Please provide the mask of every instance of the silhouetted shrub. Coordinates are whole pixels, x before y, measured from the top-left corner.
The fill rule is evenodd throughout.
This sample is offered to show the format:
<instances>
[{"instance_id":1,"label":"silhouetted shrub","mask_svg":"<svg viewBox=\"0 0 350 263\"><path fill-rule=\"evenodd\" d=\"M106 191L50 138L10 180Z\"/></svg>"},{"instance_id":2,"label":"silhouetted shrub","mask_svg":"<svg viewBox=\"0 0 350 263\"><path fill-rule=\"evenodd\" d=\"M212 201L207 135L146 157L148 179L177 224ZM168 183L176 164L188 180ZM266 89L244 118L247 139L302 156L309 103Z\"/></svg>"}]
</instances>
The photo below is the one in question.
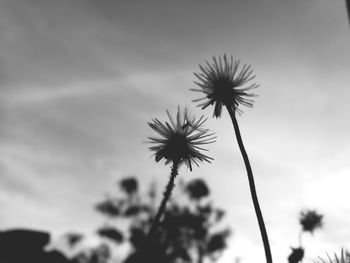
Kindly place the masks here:
<instances>
[{"instance_id":1,"label":"silhouetted shrub","mask_svg":"<svg viewBox=\"0 0 350 263\"><path fill-rule=\"evenodd\" d=\"M70 263L68 259L60 252L55 250L51 251L45 251L45 246L49 243L50 237L49 233L44 232L24 229L17 229L1 232L0 233L0 263L21 263L30 262L37 263Z\"/></svg>"},{"instance_id":2,"label":"silhouetted shrub","mask_svg":"<svg viewBox=\"0 0 350 263\"><path fill-rule=\"evenodd\" d=\"M156 208L154 207L155 201L154 191L149 191L148 195L141 195L138 188L132 188L136 191L122 191L123 195L116 197L109 197L100 204L109 204L102 207L107 207L102 214L111 219L119 219L124 222L129 222L125 234L116 228L111 226L106 227L99 230L102 236L115 239L119 242L128 242L133 247L129 254L125 259L124 263L135 263L148 262L159 263L192 262L195 260L200 263L206 258L214 259L214 255L218 255L226 248L226 244L229 233L228 229L218 231L214 231L221 222L224 216L224 211L214 206L210 199L208 199L210 193L209 188L204 181L196 179L182 186L180 189L184 195L185 199L180 202L175 199L171 201L166 209L161 221L158 229L151 238L147 235L155 214ZM123 179L119 185L121 188L125 186L125 182L131 182ZM110 206L119 213L110 213ZM101 213L101 206L96 206L96 209ZM137 181L131 185L138 185ZM204 197L207 197L204 203Z\"/></svg>"}]
</instances>

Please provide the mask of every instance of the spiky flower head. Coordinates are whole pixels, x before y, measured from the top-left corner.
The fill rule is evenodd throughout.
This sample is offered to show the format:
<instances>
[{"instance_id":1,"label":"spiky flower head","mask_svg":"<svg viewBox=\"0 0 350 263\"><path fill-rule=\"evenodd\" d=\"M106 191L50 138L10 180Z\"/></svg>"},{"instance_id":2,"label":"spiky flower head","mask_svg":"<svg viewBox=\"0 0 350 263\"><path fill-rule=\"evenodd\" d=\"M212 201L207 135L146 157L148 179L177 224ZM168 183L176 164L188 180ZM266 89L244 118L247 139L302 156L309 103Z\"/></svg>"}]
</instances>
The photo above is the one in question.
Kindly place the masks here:
<instances>
[{"instance_id":1,"label":"spiky flower head","mask_svg":"<svg viewBox=\"0 0 350 263\"><path fill-rule=\"evenodd\" d=\"M327 259L326 259L319 257L317 258L319 259L313 262L318 263L350 263L350 255L349 251L345 250L342 248L340 253L338 256L335 252L334 254L334 258L332 258L328 253L327 255Z\"/></svg>"},{"instance_id":2,"label":"spiky flower head","mask_svg":"<svg viewBox=\"0 0 350 263\"><path fill-rule=\"evenodd\" d=\"M228 61L226 54L222 57L213 57L212 64L207 61L205 66L199 65L200 72L194 74L199 80L194 82L201 88L199 89L191 89L192 91L201 92L206 96L193 101L196 102L205 100L198 105L204 109L210 105L214 105L214 111L213 115L217 118L221 116L222 108L224 106L230 107L233 111L242 112L237 106L242 105L249 107L252 107L254 102L251 98L257 95L248 92L260 86L254 83L250 84L247 83L256 78L250 65L244 65L240 68L240 60L234 61L232 55Z\"/></svg>"},{"instance_id":3,"label":"spiky flower head","mask_svg":"<svg viewBox=\"0 0 350 263\"><path fill-rule=\"evenodd\" d=\"M175 119L173 118L168 110L167 112L170 122L163 123L157 119L152 119L152 121L148 123L151 128L161 136L159 137L149 137L149 142L155 144L148 149L154 152L156 162L158 162L164 158L167 165L169 162L180 164L185 163L192 172L192 163L198 165L199 162L209 162L214 159L202 153L201 151L208 151L201 147L206 144L212 143L216 140L213 132L212 134L209 130L202 127L206 120L203 115L198 119L189 115L187 107L181 111L179 106Z\"/></svg>"},{"instance_id":4,"label":"spiky flower head","mask_svg":"<svg viewBox=\"0 0 350 263\"><path fill-rule=\"evenodd\" d=\"M323 221L322 223L323 215L319 214L314 210L301 211L299 220L303 231L313 233L315 229L320 228L323 226Z\"/></svg>"}]
</instances>

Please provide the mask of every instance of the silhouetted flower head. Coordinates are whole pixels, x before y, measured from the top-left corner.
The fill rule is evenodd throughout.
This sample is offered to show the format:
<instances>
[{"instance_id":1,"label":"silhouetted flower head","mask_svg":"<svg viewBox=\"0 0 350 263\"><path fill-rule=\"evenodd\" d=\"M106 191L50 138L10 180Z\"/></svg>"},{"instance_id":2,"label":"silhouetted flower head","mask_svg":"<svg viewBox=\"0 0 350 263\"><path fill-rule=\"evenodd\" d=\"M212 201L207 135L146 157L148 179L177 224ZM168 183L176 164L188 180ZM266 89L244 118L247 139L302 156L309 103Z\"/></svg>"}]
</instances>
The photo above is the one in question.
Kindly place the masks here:
<instances>
[{"instance_id":1,"label":"silhouetted flower head","mask_svg":"<svg viewBox=\"0 0 350 263\"><path fill-rule=\"evenodd\" d=\"M222 59L220 56L219 58L213 57L213 62L209 63L207 60L205 66L199 65L200 73L193 73L199 80L194 82L201 88L199 89L191 89L191 90L204 93L206 97L194 100L195 102L205 100L198 105L204 109L210 105L214 105L214 116L218 118L221 114L223 106L229 106L233 111L242 112L237 108L241 104L248 107L253 107L253 100L250 98L256 96L253 94L248 92L252 89L256 88L260 85L254 84L256 83L245 85L255 77L250 65L243 65L240 70L239 67L240 61L234 61L232 55L229 61L225 54Z\"/></svg>"},{"instance_id":2,"label":"silhouetted flower head","mask_svg":"<svg viewBox=\"0 0 350 263\"><path fill-rule=\"evenodd\" d=\"M335 252L334 254L334 258L332 258L328 253L327 255L327 259L324 259L320 257L318 257L318 260L313 262L318 263L350 263L350 255L349 251L345 250L342 248L340 253L338 256Z\"/></svg>"},{"instance_id":3,"label":"silhouetted flower head","mask_svg":"<svg viewBox=\"0 0 350 263\"><path fill-rule=\"evenodd\" d=\"M198 162L202 162L204 161L209 162L214 159L200 152L207 150L202 148L202 145L208 144L214 142L214 133L210 133L209 130L202 127L206 120L203 116L196 120L195 118L190 116L186 107L182 112L179 106L175 120L167 110L167 112L170 122L163 123L157 119L152 119L152 122L148 123L151 128L158 133L162 137L149 137L150 141L149 142L154 144L154 146L150 146L150 150L155 152L155 159L157 163L164 158L167 163L171 162L180 164L185 163L192 171L192 162L198 166Z\"/></svg>"},{"instance_id":4,"label":"silhouetted flower head","mask_svg":"<svg viewBox=\"0 0 350 263\"><path fill-rule=\"evenodd\" d=\"M321 228L323 224L322 219L323 219L323 215L319 214L314 210L308 210L306 211L302 211L300 214L300 222L303 231L313 233L313 231L317 228Z\"/></svg>"},{"instance_id":5,"label":"silhouetted flower head","mask_svg":"<svg viewBox=\"0 0 350 263\"><path fill-rule=\"evenodd\" d=\"M120 181L119 184L122 190L126 192L127 194L131 194L135 193L138 189L138 184L137 180L133 177L128 177L130 178L126 178Z\"/></svg>"},{"instance_id":6,"label":"silhouetted flower head","mask_svg":"<svg viewBox=\"0 0 350 263\"><path fill-rule=\"evenodd\" d=\"M188 183L186 187L186 191L191 199L198 200L209 195L209 189L207 185L204 180L200 179L195 179Z\"/></svg>"}]
</instances>

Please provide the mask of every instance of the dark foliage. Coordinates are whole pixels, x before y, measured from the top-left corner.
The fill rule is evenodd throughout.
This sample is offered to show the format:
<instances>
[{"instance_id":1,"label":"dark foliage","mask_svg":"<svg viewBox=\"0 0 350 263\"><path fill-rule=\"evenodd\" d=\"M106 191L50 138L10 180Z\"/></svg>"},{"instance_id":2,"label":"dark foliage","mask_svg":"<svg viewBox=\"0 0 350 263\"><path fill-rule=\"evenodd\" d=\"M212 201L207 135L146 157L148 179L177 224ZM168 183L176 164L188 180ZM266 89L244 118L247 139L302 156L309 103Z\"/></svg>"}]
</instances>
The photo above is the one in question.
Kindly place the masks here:
<instances>
[{"instance_id":1,"label":"dark foliage","mask_svg":"<svg viewBox=\"0 0 350 263\"><path fill-rule=\"evenodd\" d=\"M7 231L0 232L0 246L3 250L7 250L6 248L16 247L24 251L29 253L33 251L39 250L49 243L50 237L49 233L39 231L23 229L15 229Z\"/></svg>"},{"instance_id":2,"label":"dark foliage","mask_svg":"<svg viewBox=\"0 0 350 263\"><path fill-rule=\"evenodd\" d=\"M102 244L97 247L80 253L76 256L69 262L66 263L107 263L111 256L110 248L106 245ZM52 262L48 262L46 263L50 263Z\"/></svg>"},{"instance_id":3,"label":"dark foliage","mask_svg":"<svg viewBox=\"0 0 350 263\"><path fill-rule=\"evenodd\" d=\"M132 205L126 209L124 213L124 215L128 217L129 216L131 217L136 215L140 213L142 208L142 207L136 205Z\"/></svg>"},{"instance_id":4,"label":"dark foliage","mask_svg":"<svg viewBox=\"0 0 350 263\"><path fill-rule=\"evenodd\" d=\"M50 237L49 233L38 231L23 229L16 229L14 230L0 232L0 263L79 263L107 263L111 255L109 247L106 245L102 244L95 248L90 249L80 253L74 257L70 259L59 251L55 250L47 251L46 247L49 243ZM72 242L75 244L81 240L82 236L80 234L70 233L65 236L70 246Z\"/></svg>"},{"instance_id":5,"label":"dark foliage","mask_svg":"<svg viewBox=\"0 0 350 263\"><path fill-rule=\"evenodd\" d=\"M69 233L65 235L65 237L69 246L72 247L73 247L77 244L83 239L83 235L78 233Z\"/></svg>"},{"instance_id":6,"label":"dark foliage","mask_svg":"<svg viewBox=\"0 0 350 263\"><path fill-rule=\"evenodd\" d=\"M109 217L115 217L119 216L120 213L119 206L122 204L113 202L113 200L109 199L106 200L101 202L96 205L95 207L97 211Z\"/></svg>"},{"instance_id":7,"label":"dark foliage","mask_svg":"<svg viewBox=\"0 0 350 263\"><path fill-rule=\"evenodd\" d=\"M98 229L97 233L102 237L108 238L110 240L117 243L118 244L122 243L124 239L123 233L121 232L117 229L113 227L105 226Z\"/></svg>"},{"instance_id":8,"label":"dark foliage","mask_svg":"<svg viewBox=\"0 0 350 263\"><path fill-rule=\"evenodd\" d=\"M291 263L296 263L301 262L302 258L303 260L304 254L304 249L300 247L296 248L292 248L291 246L292 251L288 258L288 262Z\"/></svg>"},{"instance_id":9,"label":"dark foliage","mask_svg":"<svg viewBox=\"0 0 350 263\"><path fill-rule=\"evenodd\" d=\"M207 251L210 253L220 250L224 250L222 249L226 248L226 239L229 234L230 234L229 231L225 230L226 231L219 232L211 236L211 237L207 245Z\"/></svg>"},{"instance_id":10,"label":"dark foliage","mask_svg":"<svg viewBox=\"0 0 350 263\"><path fill-rule=\"evenodd\" d=\"M319 214L314 210L304 210L300 212L299 218L299 222L301 226L301 228L299 234L299 247L295 248L291 247L292 251L288 258L288 262L291 263L295 263L302 262L303 256L304 258L305 249L302 244L302 238L304 233L307 232L313 233L314 230L323 226L323 221L322 223L323 215Z\"/></svg>"},{"instance_id":11,"label":"dark foliage","mask_svg":"<svg viewBox=\"0 0 350 263\"><path fill-rule=\"evenodd\" d=\"M133 193L137 192L138 188L138 184L137 180L133 177L129 177L124 179L119 182L120 188L128 194L133 194Z\"/></svg>"},{"instance_id":12,"label":"dark foliage","mask_svg":"<svg viewBox=\"0 0 350 263\"><path fill-rule=\"evenodd\" d=\"M49 242L50 238L49 234L45 232L23 229L17 229L1 232L0 233L0 263L22 263L26 262L49 263L79 263L77 262L69 261L61 252L57 251L45 251L45 247Z\"/></svg>"},{"instance_id":13,"label":"dark foliage","mask_svg":"<svg viewBox=\"0 0 350 263\"><path fill-rule=\"evenodd\" d=\"M200 179L195 179L197 180L194 180L187 185L186 190L190 198L195 199L193 200L198 200L204 197L206 197L210 194L209 191L209 190L204 180Z\"/></svg>"},{"instance_id":14,"label":"dark foliage","mask_svg":"<svg viewBox=\"0 0 350 263\"><path fill-rule=\"evenodd\" d=\"M125 260L124 263L130 263L151 262L155 263L196 262L204 262L205 258L215 261L217 257L226 247L227 239L230 233L228 229L213 231L214 227L221 222L224 215L223 211L213 205L208 198L210 192L208 187L203 180L193 180L180 189L185 195L183 202L172 200L167 208L161 221L159 228L150 239L148 232L155 214L156 210L154 206L155 200L154 191L150 191L150 194L141 197L138 188L134 191L123 191L124 195L120 197L113 197L103 202L115 205L115 210L119 211L118 215L107 213L102 213L108 217L123 220L128 222L128 228L125 234L113 227L108 226L108 231L103 231L105 238L112 233L118 233L117 238L124 236L129 239L118 239L118 242L128 242L132 245L132 250ZM125 186L120 183L121 188Z\"/></svg>"}]
</instances>

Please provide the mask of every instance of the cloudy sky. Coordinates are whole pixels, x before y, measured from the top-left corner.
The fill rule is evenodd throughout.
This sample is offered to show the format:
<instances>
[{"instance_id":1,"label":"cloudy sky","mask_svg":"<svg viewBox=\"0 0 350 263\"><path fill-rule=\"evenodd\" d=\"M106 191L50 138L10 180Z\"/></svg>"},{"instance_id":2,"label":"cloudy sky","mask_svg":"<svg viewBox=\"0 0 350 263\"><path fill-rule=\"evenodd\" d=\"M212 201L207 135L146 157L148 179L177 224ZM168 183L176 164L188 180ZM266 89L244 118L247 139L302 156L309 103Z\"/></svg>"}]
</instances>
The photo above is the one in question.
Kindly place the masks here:
<instances>
[{"instance_id":1,"label":"cloudy sky","mask_svg":"<svg viewBox=\"0 0 350 263\"><path fill-rule=\"evenodd\" d=\"M191 172L184 167L179 174L185 181L202 176L210 184L216 203L228 211L226 223L232 227L233 233L229 248L222 258L221 263L233 262L235 257L240 257L243 263L264 261L264 254L250 196L244 167L227 113L220 120L213 120L211 108L202 112L191 103L197 96L188 90L194 87L193 72L198 70L198 65L213 55L229 54L253 66L260 88L255 91L258 95L253 109L245 109L239 121L247 149L251 159L263 212L275 262L285 262L291 245L296 246L298 239L298 212L309 207L325 214L325 228L311 236L304 236L309 259L350 245L350 207L348 203L350 140L350 89L350 35L344 1L312 0L161 1L65 0L0 0L0 228L28 227L62 233L71 229L89 233L105 221L93 209L93 205L111 191L116 180L126 175L135 175L146 182L156 179L160 185L165 184L170 169L162 164L156 164L143 141L152 133L146 122L153 118L166 119L165 110L175 111L178 104L192 106L193 112L208 115L207 125L218 134L217 142L210 146L210 153L216 160L210 165L205 164Z\"/></svg>"}]
</instances>

